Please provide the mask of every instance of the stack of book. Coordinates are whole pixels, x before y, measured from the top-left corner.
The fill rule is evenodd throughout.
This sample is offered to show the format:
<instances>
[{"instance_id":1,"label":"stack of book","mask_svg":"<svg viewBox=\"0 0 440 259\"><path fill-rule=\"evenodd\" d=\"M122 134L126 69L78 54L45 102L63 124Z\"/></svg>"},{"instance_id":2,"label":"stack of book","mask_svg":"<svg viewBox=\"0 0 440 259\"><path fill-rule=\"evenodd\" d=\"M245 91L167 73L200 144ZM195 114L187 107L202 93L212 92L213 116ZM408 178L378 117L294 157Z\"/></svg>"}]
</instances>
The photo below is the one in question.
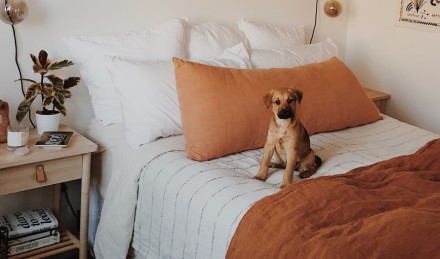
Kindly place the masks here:
<instances>
[{"instance_id":1,"label":"stack of book","mask_svg":"<svg viewBox=\"0 0 440 259\"><path fill-rule=\"evenodd\" d=\"M57 229L58 225L58 221L51 211L48 209L37 209L33 210L18 212L0 216L0 226L6 227L8 234L8 256L11 256L47 246L60 242L60 234Z\"/></svg>"}]
</instances>

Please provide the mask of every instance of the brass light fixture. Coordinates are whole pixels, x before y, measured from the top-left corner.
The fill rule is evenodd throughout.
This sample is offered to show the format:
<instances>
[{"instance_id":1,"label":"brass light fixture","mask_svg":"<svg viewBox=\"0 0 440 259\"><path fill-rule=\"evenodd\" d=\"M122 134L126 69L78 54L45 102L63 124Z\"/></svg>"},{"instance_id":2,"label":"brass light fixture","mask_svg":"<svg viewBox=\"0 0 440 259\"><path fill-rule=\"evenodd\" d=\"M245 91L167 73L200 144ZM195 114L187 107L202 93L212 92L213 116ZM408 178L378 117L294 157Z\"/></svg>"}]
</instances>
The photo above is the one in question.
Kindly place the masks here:
<instances>
[{"instance_id":1,"label":"brass light fixture","mask_svg":"<svg viewBox=\"0 0 440 259\"><path fill-rule=\"evenodd\" d=\"M334 0L329 0L325 3L324 7L324 11L326 15L333 18L338 16L341 12L342 11L342 7L340 3L338 1Z\"/></svg>"},{"instance_id":2,"label":"brass light fixture","mask_svg":"<svg viewBox=\"0 0 440 259\"><path fill-rule=\"evenodd\" d=\"M15 53L15 61L18 71L20 78L21 90L24 97L25 95L24 86L23 84L22 75L18 59L18 47L16 33L15 29L15 25L21 22L26 18L28 13L28 9L26 4L24 0L0 0L0 20L11 26L13 34L14 39ZM29 116L29 120L31 124L35 127L30 115Z\"/></svg>"},{"instance_id":3,"label":"brass light fixture","mask_svg":"<svg viewBox=\"0 0 440 259\"><path fill-rule=\"evenodd\" d=\"M23 21L26 17L28 13L28 11L26 3L22 0L1 0L0 5L0 20L1 20L6 23L12 25L17 24Z\"/></svg>"}]
</instances>

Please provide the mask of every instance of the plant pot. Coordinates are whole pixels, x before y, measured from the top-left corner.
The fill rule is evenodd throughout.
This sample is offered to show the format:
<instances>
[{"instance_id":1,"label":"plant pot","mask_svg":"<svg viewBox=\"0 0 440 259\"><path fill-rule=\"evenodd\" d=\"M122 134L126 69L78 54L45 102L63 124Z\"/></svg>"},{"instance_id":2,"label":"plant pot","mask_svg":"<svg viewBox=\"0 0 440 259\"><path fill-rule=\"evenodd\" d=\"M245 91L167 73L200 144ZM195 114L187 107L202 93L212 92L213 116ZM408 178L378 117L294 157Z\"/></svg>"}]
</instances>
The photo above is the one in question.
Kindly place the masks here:
<instances>
[{"instance_id":1,"label":"plant pot","mask_svg":"<svg viewBox=\"0 0 440 259\"><path fill-rule=\"evenodd\" d=\"M42 114L42 112L37 110L36 114L36 118L38 134L41 135L46 131L58 131L60 121L61 113L57 111L56 110L54 114Z\"/></svg>"}]
</instances>

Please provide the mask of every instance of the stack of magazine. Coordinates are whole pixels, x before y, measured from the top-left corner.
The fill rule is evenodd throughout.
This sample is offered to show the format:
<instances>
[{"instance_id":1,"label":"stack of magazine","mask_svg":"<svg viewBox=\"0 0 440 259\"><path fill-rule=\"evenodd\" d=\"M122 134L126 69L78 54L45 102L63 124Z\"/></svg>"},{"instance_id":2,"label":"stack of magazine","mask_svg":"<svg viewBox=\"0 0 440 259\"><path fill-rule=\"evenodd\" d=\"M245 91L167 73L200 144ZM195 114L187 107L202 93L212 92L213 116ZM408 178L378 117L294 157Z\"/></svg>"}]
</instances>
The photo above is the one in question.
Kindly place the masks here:
<instances>
[{"instance_id":1,"label":"stack of magazine","mask_svg":"<svg viewBox=\"0 0 440 259\"><path fill-rule=\"evenodd\" d=\"M8 256L10 256L26 252L60 242L60 234L57 229L58 225L58 221L49 209L35 209L27 211L18 212L0 216L0 226L6 228L8 233Z\"/></svg>"}]
</instances>

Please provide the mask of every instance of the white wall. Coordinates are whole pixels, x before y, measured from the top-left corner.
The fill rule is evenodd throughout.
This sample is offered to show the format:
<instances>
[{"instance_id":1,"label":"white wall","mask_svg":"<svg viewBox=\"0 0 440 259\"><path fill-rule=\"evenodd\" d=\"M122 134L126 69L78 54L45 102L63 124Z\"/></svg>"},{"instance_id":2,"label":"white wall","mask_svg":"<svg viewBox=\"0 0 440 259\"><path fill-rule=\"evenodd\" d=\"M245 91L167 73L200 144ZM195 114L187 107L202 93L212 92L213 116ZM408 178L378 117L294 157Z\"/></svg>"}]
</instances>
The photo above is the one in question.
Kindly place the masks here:
<instances>
[{"instance_id":1,"label":"white wall","mask_svg":"<svg viewBox=\"0 0 440 259\"><path fill-rule=\"evenodd\" d=\"M291 0L201 0L128 0L124 1L108 0L34 0L27 1L30 13L24 22L16 26L19 46L19 56L24 78L38 79L32 72L32 63L29 57L29 53L38 54L39 50L43 49L47 51L52 60L71 58L69 51L62 41L63 37L74 34L83 34L104 33L143 28L173 17L187 17L194 22L221 22L233 24L240 18L282 25L307 24L307 38L310 36L314 19L315 1ZM0 99L7 101L11 107L10 118L15 123L15 110L22 98L18 83L13 82L19 77L14 62L14 51L11 27L0 22ZM67 100L68 115L62 121L78 131L84 133L93 115L89 96L85 85L81 84L73 89L73 98ZM315 42L331 37L338 43L343 53L346 41L348 0L342 0L345 9L342 15L335 19L328 18L322 14L322 8L319 8L320 17L315 38ZM51 206L51 189L39 193L44 196L37 201L26 199L29 195L36 196L37 192L21 195L9 195L5 198L0 198L0 214L33 206ZM59 71L61 75L70 76L79 75L77 68L69 68ZM76 190L74 200L78 201L79 191L78 185L74 185L70 190ZM39 108L39 103L34 103L33 112Z\"/></svg>"},{"instance_id":2,"label":"white wall","mask_svg":"<svg viewBox=\"0 0 440 259\"><path fill-rule=\"evenodd\" d=\"M165 0L161 1L149 0L129 0L125 1L107 0L79 0L75 1L67 0L35 0L27 1L30 12L28 18L22 23L16 26L19 44L19 58L25 78L37 78L32 72L29 53L38 54L40 49L45 49L53 60L71 58L70 52L62 42L63 36L75 34L83 34L104 33L143 28L173 17L188 17L191 22L221 22L233 24L240 18L283 25L307 24L307 39L311 33L314 16L315 1L288 0L226 0L222 1L206 0ZM18 76L14 61L14 50L11 29L6 24L0 23L1 46L0 51L0 98L9 102L11 108L10 117L15 118L15 110L22 98L18 83L13 83ZM93 116L88 92L85 86L81 84L73 89L73 98L67 100L68 116L61 121L81 132L85 132L87 125ZM347 11L335 20L322 15L322 8L318 8L321 14L314 42L330 37L337 41L343 52L345 48L347 21ZM79 75L77 68L60 70L59 74L68 76ZM36 102L33 106L33 111L40 109L40 104ZM344 6L348 0L343 0Z\"/></svg>"},{"instance_id":3,"label":"white wall","mask_svg":"<svg viewBox=\"0 0 440 259\"><path fill-rule=\"evenodd\" d=\"M385 1L381 0L370 0L368 1L351 1L349 9L349 24L347 36L347 46L345 60L365 86L387 92L392 95L391 100L387 108L387 113L396 118L423 128L440 133L440 79L439 81L440 34L426 32L395 26L396 11L400 0Z\"/></svg>"}]
</instances>

